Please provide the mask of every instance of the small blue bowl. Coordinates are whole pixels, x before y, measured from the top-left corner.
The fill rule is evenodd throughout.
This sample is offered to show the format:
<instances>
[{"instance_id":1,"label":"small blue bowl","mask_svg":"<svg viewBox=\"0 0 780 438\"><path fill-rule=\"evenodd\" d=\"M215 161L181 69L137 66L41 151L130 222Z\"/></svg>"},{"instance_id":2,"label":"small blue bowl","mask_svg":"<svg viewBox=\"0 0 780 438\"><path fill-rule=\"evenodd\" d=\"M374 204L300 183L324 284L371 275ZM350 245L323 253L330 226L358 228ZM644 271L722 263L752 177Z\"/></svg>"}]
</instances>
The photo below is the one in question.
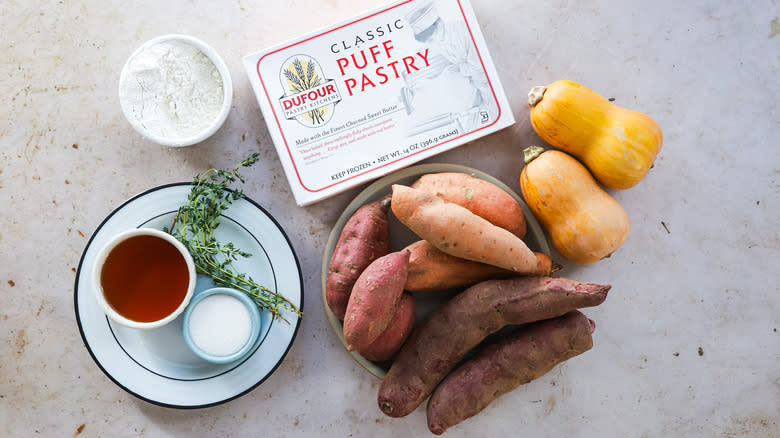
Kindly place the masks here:
<instances>
[{"instance_id":1,"label":"small blue bowl","mask_svg":"<svg viewBox=\"0 0 780 438\"><path fill-rule=\"evenodd\" d=\"M223 287L215 287L196 294L191 300L188 306L184 312L182 328L183 336L188 347L199 357L209 362L217 364L223 364L233 362L241 359L250 352L259 337L261 329L261 314L255 302L247 295L243 292L234 289ZM241 348L231 354L223 356L214 355L203 350L193 341L190 330L190 324L193 311L202 300L208 297L218 294L223 294L237 299L246 306L249 313L251 321L251 326L249 338Z\"/></svg>"}]
</instances>

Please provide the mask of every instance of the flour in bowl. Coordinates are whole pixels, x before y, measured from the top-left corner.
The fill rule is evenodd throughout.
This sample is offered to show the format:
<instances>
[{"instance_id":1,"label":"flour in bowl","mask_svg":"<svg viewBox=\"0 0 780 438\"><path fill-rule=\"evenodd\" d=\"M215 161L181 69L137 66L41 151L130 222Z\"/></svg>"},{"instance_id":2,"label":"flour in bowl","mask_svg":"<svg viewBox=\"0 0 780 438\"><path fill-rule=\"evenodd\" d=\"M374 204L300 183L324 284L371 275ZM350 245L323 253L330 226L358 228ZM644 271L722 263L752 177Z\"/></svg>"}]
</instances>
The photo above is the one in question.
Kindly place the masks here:
<instances>
[{"instance_id":1,"label":"flour in bowl","mask_svg":"<svg viewBox=\"0 0 780 438\"><path fill-rule=\"evenodd\" d=\"M210 127L220 114L225 94L222 78L215 64L198 48L185 42L176 40L165 40L144 48L130 59L121 75L119 91L121 104L125 113L150 134L165 138L187 138L199 134Z\"/></svg>"}]
</instances>

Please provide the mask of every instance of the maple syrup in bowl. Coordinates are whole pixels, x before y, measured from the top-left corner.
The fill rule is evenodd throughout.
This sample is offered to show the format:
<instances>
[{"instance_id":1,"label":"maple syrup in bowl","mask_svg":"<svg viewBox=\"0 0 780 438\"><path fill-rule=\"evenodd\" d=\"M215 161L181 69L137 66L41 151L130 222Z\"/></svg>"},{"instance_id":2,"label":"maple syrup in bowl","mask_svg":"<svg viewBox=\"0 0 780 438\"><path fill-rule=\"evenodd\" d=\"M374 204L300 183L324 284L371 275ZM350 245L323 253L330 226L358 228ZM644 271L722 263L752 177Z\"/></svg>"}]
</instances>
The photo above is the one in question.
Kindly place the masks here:
<instances>
[{"instance_id":1,"label":"maple syrup in bowl","mask_svg":"<svg viewBox=\"0 0 780 438\"><path fill-rule=\"evenodd\" d=\"M93 271L93 286L97 300L106 315L113 321L128 327L144 329L161 327L177 318L188 305L192 297L196 281L196 271L192 257L182 243L169 234L159 230L148 228L139 228L122 232L110 240L98 253Z\"/></svg>"}]
</instances>

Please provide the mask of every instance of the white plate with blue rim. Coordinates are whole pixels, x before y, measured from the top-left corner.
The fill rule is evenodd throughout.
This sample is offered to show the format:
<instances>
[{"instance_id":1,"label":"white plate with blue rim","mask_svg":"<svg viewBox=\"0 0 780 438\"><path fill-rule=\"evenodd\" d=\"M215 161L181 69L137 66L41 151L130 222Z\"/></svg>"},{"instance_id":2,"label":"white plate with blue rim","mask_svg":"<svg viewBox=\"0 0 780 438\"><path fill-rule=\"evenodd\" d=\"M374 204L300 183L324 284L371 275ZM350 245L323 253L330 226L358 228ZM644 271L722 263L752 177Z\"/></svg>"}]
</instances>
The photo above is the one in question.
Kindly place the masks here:
<instances>
[{"instance_id":1,"label":"white plate with blue rim","mask_svg":"<svg viewBox=\"0 0 780 438\"><path fill-rule=\"evenodd\" d=\"M281 314L288 322L274 318L266 311L262 319L261 333L250 354L236 362L225 364L210 363L198 357L187 347L182 332L182 317L158 329L141 330L124 327L109 320L98 305L91 284L91 273L97 253L110 238L124 230L141 227L162 228L170 225L178 208L185 203L192 186L188 183L176 183L153 188L130 199L117 208L99 225L87 244L77 270L74 293L76 319L85 346L101 370L120 387L142 400L162 406L187 409L214 406L244 395L265 381L280 365L290 348L300 326L300 318L291 312ZM236 268L250 276L258 283L281 293L303 312L303 281L298 259L286 234L279 224L266 210L248 197L235 201L222 215L214 236L220 241L231 242L253 256L234 262ZM199 274L195 294L215 286L209 277Z\"/></svg>"}]
</instances>

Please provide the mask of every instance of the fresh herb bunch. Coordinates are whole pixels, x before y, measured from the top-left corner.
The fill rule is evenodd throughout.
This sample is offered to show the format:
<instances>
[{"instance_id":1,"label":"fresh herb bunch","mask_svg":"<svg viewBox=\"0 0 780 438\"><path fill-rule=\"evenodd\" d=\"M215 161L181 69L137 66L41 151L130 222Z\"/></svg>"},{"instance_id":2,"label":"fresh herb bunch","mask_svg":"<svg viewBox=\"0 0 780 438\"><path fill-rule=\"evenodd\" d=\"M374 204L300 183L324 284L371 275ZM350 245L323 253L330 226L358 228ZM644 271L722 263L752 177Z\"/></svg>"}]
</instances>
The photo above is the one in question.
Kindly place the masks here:
<instances>
[{"instance_id":1,"label":"fresh herb bunch","mask_svg":"<svg viewBox=\"0 0 780 438\"><path fill-rule=\"evenodd\" d=\"M186 204L181 206L174 217L170 228L163 229L183 243L193 257L197 272L210 276L216 285L240 290L249 295L260 308L270 311L274 317L290 322L280 314L283 309L295 313L298 317L302 316L300 310L284 296L257 283L249 276L238 271L233 264L239 257L250 258L251 254L235 247L232 242L223 243L214 238L214 233L219 225L221 214L236 200L244 197L244 193L239 189L228 190L228 185L237 181L245 183L238 170L243 167L250 167L258 161L260 154L254 153L234 167L230 172L213 168L195 177Z\"/></svg>"}]
</instances>

